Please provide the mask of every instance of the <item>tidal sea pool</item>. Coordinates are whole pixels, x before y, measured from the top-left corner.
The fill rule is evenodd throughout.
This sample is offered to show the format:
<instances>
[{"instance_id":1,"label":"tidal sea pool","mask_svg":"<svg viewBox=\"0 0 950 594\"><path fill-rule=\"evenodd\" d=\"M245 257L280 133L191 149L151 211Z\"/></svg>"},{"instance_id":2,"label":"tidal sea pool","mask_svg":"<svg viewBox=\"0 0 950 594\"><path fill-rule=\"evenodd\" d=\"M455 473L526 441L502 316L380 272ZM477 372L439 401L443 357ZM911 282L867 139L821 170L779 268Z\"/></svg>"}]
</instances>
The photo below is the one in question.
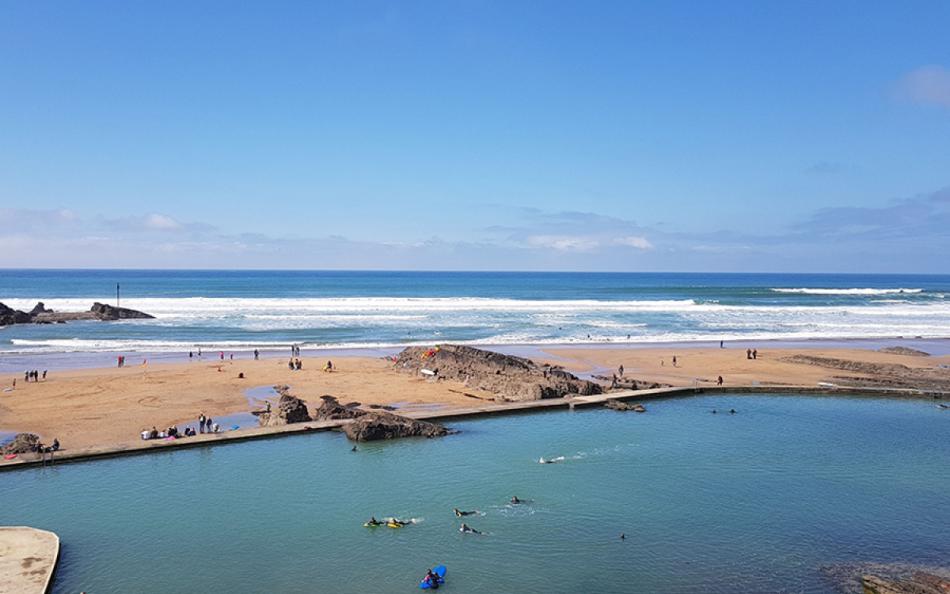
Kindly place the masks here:
<instances>
[{"instance_id":1,"label":"tidal sea pool","mask_svg":"<svg viewBox=\"0 0 950 594\"><path fill-rule=\"evenodd\" d=\"M600 409L523 414L448 423L460 433L434 441L415 439L352 446L340 433L320 433L0 473L0 525L30 525L58 532L63 546L53 592L412 592L426 568L443 563L449 568L445 592L834 592L820 568L841 563L882 561L944 566L950 558L950 413L930 401L861 397L726 394L647 401L645 415ZM415 520L403 529L366 528L361 524L372 515ZM452 508L480 511L464 520L484 535L462 534ZM557 464L538 464L539 457L560 459ZM510 505L513 494L528 503Z\"/></svg>"}]
</instances>

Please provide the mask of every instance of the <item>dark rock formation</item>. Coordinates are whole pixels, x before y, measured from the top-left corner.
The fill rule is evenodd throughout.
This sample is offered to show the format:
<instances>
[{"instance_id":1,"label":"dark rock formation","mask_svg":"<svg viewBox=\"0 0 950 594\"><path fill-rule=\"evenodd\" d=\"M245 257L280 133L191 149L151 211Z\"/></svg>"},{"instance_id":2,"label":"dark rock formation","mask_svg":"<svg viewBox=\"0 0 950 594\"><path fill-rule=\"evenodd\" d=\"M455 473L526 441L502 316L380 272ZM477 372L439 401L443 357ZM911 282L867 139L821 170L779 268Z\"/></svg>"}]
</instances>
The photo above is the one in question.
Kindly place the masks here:
<instances>
[{"instance_id":1,"label":"dark rock formation","mask_svg":"<svg viewBox=\"0 0 950 594\"><path fill-rule=\"evenodd\" d=\"M93 304L90 310L98 319L103 320L136 319L154 319L154 317L146 313L128 308L117 307L97 302Z\"/></svg>"},{"instance_id":2,"label":"dark rock formation","mask_svg":"<svg viewBox=\"0 0 950 594\"><path fill-rule=\"evenodd\" d=\"M647 411L642 404L631 404L615 399L609 399L604 404L605 407L619 411L633 411L639 413L643 413Z\"/></svg>"},{"instance_id":3,"label":"dark rock formation","mask_svg":"<svg viewBox=\"0 0 950 594\"><path fill-rule=\"evenodd\" d=\"M259 425L263 427L270 426L277 426L295 423L308 422L312 420L305 402L286 391L286 386L275 386L275 389L281 394L276 409L262 411L257 413Z\"/></svg>"},{"instance_id":4,"label":"dark rock formation","mask_svg":"<svg viewBox=\"0 0 950 594\"><path fill-rule=\"evenodd\" d=\"M33 452L37 451L39 447L39 436L31 433L20 433L15 436L13 440L3 446L0 450L0 454L6 455L11 454L19 454Z\"/></svg>"},{"instance_id":5,"label":"dark rock formation","mask_svg":"<svg viewBox=\"0 0 950 594\"><path fill-rule=\"evenodd\" d=\"M416 420L386 412L367 412L342 428L349 439L356 441L368 441L399 438L404 437L438 437L450 434L450 430L441 425L425 421Z\"/></svg>"},{"instance_id":6,"label":"dark rock formation","mask_svg":"<svg viewBox=\"0 0 950 594\"><path fill-rule=\"evenodd\" d=\"M321 396L322 404L314 411L313 420L317 421L353 419L365 415L367 412L360 409L349 405L341 405L337 399L330 395Z\"/></svg>"},{"instance_id":7,"label":"dark rock formation","mask_svg":"<svg viewBox=\"0 0 950 594\"><path fill-rule=\"evenodd\" d=\"M126 308L116 307L106 304L94 303L90 310L85 312L55 312L48 308L40 301L29 313L13 309L0 302L0 326L6 326L16 324L36 323L40 324L63 323L71 321L90 320L113 321L121 319L153 319L151 315L139 311Z\"/></svg>"},{"instance_id":8,"label":"dark rock formation","mask_svg":"<svg viewBox=\"0 0 950 594\"><path fill-rule=\"evenodd\" d=\"M32 320L30 314L17 310L11 308L0 302L0 326L6 326L16 324L28 323Z\"/></svg>"},{"instance_id":9,"label":"dark rock formation","mask_svg":"<svg viewBox=\"0 0 950 594\"><path fill-rule=\"evenodd\" d=\"M887 347L879 349L880 352L885 353L909 356L925 357L929 357L930 353L907 347L899 346L894 346L892 347Z\"/></svg>"},{"instance_id":10,"label":"dark rock formation","mask_svg":"<svg viewBox=\"0 0 950 594\"><path fill-rule=\"evenodd\" d=\"M460 381L472 388L488 391L507 401L527 401L568 396L598 394L602 392L601 386L590 381L582 380L560 368L547 365L539 365L527 359L459 345L440 345L434 348L416 347L405 348L396 358L396 368L428 377L442 378Z\"/></svg>"},{"instance_id":11,"label":"dark rock formation","mask_svg":"<svg viewBox=\"0 0 950 594\"><path fill-rule=\"evenodd\" d=\"M40 314L49 313L54 313L53 309L47 309L43 302L38 302L34 307L29 313L30 316L36 316Z\"/></svg>"}]
</instances>

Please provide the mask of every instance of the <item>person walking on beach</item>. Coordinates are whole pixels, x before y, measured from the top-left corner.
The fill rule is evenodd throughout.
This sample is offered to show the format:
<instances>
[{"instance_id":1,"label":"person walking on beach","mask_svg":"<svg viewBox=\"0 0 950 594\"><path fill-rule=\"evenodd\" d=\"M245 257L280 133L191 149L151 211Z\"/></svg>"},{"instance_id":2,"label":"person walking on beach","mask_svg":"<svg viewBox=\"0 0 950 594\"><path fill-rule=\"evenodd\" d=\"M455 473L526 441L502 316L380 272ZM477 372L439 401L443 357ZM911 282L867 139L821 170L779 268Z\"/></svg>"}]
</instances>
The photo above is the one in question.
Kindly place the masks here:
<instances>
[{"instance_id":1,"label":"person walking on beach","mask_svg":"<svg viewBox=\"0 0 950 594\"><path fill-rule=\"evenodd\" d=\"M672 358L672 363L673 367L676 367L677 365L677 357L674 355Z\"/></svg>"},{"instance_id":2,"label":"person walking on beach","mask_svg":"<svg viewBox=\"0 0 950 594\"><path fill-rule=\"evenodd\" d=\"M755 349L753 349L752 354L752 358L753 360L757 359L757 350Z\"/></svg>"},{"instance_id":3,"label":"person walking on beach","mask_svg":"<svg viewBox=\"0 0 950 594\"><path fill-rule=\"evenodd\" d=\"M259 360L259 351L258 349L254 349L253 353L254 355L254 360Z\"/></svg>"},{"instance_id":4,"label":"person walking on beach","mask_svg":"<svg viewBox=\"0 0 950 594\"><path fill-rule=\"evenodd\" d=\"M747 349L747 359L751 360L752 358L752 351L751 349Z\"/></svg>"},{"instance_id":5,"label":"person walking on beach","mask_svg":"<svg viewBox=\"0 0 950 594\"><path fill-rule=\"evenodd\" d=\"M46 379L48 370L44 370L42 373L42 380L45 381Z\"/></svg>"},{"instance_id":6,"label":"person walking on beach","mask_svg":"<svg viewBox=\"0 0 950 594\"><path fill-rule=\"evenodd\" d=\"M723 384L723 377L720 375L717 380L717 386L722 386Z\"/></svg>"},{"instance_id":7,"label":"person walking on beach","mask_svg":"<svg viewBox=\"0 0 950 594\"><path fill-rule=\"evenodd\" d=\"M201 413L198 418L199 424L199 432L204 434L204 430L206 418L204 414L202 413Z\"/></svg>"},{"instance_id":8,"label":"person walking on beach","mask_svg":"<svg viewBox=\"0 0 950 594\"><path fill-rule=\"evenodd\" d=\"M621 377L623 377L624 373L624 367L621 363L618 368L618 375Z\"/></svg>"},{"instance_id":9,"label":"person walking on beach","mask_svg":"<svg viewBox=\"0 0 950 594\"><path fill-rule=\"evenodd\" d=\"M724 341L720 340L720 347L721 349L724 348Z\"/></svg>"}]
</instances>

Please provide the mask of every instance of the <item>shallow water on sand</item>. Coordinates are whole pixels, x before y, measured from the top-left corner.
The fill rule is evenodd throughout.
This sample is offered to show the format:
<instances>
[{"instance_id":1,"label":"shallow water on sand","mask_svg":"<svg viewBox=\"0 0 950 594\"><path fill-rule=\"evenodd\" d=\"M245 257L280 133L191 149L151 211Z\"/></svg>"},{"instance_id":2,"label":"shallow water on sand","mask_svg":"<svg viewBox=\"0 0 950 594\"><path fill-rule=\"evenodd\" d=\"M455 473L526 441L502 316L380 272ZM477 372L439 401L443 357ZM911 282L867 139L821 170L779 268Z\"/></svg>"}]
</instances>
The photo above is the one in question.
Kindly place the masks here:
<instances>
[{"instance_id":1,"label":"shallow water on sand","mask_svg":"<svg viewBox=\"0 0 950 594\"><path fill-rule=\"evenodd\" d=\"M57 531L64 545L53 592L316 592L412 592L426 568L442 562L449 568L446 592L520 591L525 592L831 592L819 569L822 565L855 561L897 561L939 565L950 558L950 414L929 402L862 398L721 395L647 402L647 415L598 410L509 416L453 423L462 433L439 440L411 440L361 445L358 452L339 434L315 434L0 474L0 524L29 525ZM418 523L399 529L361 527L369 515L415 518ZM460 535L452 507L482 511L465 521L487 535ZM531 501L518 507L505 503L513 494ZM540 457L565 459L557 464L538 464Z\"/></svg>"}]
</instances>

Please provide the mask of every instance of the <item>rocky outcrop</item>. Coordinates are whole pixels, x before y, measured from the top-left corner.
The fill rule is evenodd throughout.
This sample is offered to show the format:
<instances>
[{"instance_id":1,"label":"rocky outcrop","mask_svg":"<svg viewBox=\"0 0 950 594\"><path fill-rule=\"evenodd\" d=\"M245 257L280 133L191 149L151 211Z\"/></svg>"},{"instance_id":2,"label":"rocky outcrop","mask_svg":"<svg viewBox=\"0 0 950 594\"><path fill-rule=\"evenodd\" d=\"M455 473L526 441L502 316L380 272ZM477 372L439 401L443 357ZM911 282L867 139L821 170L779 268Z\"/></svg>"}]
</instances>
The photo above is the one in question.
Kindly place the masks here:
<instances>
[{"instance_id":1,"label":"rocky outcrop","mask_svg":"<svg viewBox=\"0 0 950 594\"><path fill-rule=\"evenodd\" d=\"M11 308L0 302L0 326L7 326L15 324L30 323L32 320L30 314L17 310Z\"/></svg>"},{"instance_id":2,"label":"rocky outcrop","mask_svg":"<svg viewBox=\"0 0 950 594\"><path fill-rule=\"evenodd\" d=\"M365 415L366 411L353 406L340 404L336 398L330 395L321 396L322 404L314 411L313 418L316 421L353 419Z\"/></svg>"},{"instance_id":3,"label":"rocky outcrop","mask_svg":"<svg viewBox=\"0 0 950 594\"><path fill-rule=\"evenodd\" d=\"M31 433L20 433L15 436L13 440L3 446L0 450L0 454L6 455L13 454L19 454L33 452L38 450L40 442L39 436Z\"/></svg>"},{"instance_id":4,"label":"rocky outcrop","mask_svg":"<svg viewBox=\"0 0 950 594\"><path fill-rule=\"evenodd\" d=\"M263 427L268 427L285 425L294 423L307 422L312 420L305 402L286 391L286 386L274 386L280 396L276 407L266 411L262 411L257 413L259 425Z\"/></svg>"},{"instance_id":5,"label":"rocky outcrop","mask_svg":"<svg viewBox=\"0 0 950 594\"><path fill-rule=\"evenodd\" d=\"M43 302L38 302L34 307L29 313L30 316L36 316L40 314L51 313L55 312L51 309L47 309Z\"/></svg>"},{"instance_id":6,"label":"rocky outcrop","mask_svg":"<svg viewBox=\"0 0 950 594\"><path fill-rule=\"evenodd\" d=\"M638 403L634 404L630 404L616 399L609 399L604 404L605 407L613 410L622 411L631 411L639 413L643 413L647 411L644 406Z\"/></svg>"},{"instance_id":7,"label":"rocky outcrop","mask_svg":"<svg viewBox=\"0 0 950 594\"><path fill-rule=\"evenodd\" d=\"M539 365L528 359L460 345L441 345L432 348L418 347L405 348L396 358L395 365L397 369L430 378L460 381L471 388L493 392L499 399L510 401L527 401L568 396L598 394L602 392L601 386L593 382L580 379L559 367L547 365Z\"/></svg>"},{"instance_id":8,"label":"rocky outcrop","mask_svg":"<svg viewBox=\"0 0 950 594\"><path fill-rule=\"evenodd\" d=\"M609 385L609 388L613 390L640 390L666 388L672 387L672 385L663 383L655 382L641 381L634 378L625 377L621 378L616 376L611 377L600 375L594 375L593 378L604 382Z\"/></svg>"},{"instance_id":9,"label":"rocky outcrop","mask_svg":"<svg viewBox=\"0 0 950 594\"><path fill-rule=\"evenodd\" d=\"M877 563L865 562L832 565L821 567L820 571L836 590L844 594L950 594L950 568L902 563Z\"/></svg>"},{"instance_id":10,"label":"rocky outcrop","mask_svg":"<svg viewBox=\"0 0 950 594\"><path fill-rule=\"evenodd\" d=\"M929 357L930 353L908 347L898 346L894 346L892 347L887 347L879 349L880 352L907 356Z\"/></svg>"},{"instance_id":11,"label":"rocky outcrop","mask_svg":"<svg viewBox=\"0 0 950 594\"><path fill-rule=\"evenodd\" d=\"M41 324L62 323L73 321L89 320L112 321L123 319L154 319L152 315L136 310L112 306L107 304L94 303L90 310L85 312L57 312L46 308L43 302L39 302L30 312L18 311L0 303L0 326L33 323Z\"/></svg>"},{"instance_id":12,"label":"rocky outcrop","mask_svg":"<svg viewBox=\"0 0 950 594\"><path fill-rule=\"evenodd\" d=\"M452 431L441 425L434 423L412 419L386 412L371 411L364 414L342 428L349 439L356 441L369 441L390 439L406 437L438 437L450 434Z\"/></svg>"},{"instance_id":13,"label":"rocky outcrop","mask_svg":"<svg viewBox=\"0 0 950 594\"><path fill-rule=\"evenodd\" d=\"M853 387L875 387L926 390L938 392L950 392L950 370L937 367L915 367L894 363L879 363L813 355L799 354L782 358L783 362L816 366L847 373L844 375L834 375L828 378L838 384Z\"/></svg>"},{"instance_id":14,"label":"rocky outcrop","mask_svg":"<svg viewBox=\"0 0 950 594\"><path fill-rule=\"evenodd\" d=\"M93 304L90 310L98 319L103 320L136 319L154 319L154 316L143 312L131 309L113 306L97 302Z\"/></svg>"}]
</instances>

